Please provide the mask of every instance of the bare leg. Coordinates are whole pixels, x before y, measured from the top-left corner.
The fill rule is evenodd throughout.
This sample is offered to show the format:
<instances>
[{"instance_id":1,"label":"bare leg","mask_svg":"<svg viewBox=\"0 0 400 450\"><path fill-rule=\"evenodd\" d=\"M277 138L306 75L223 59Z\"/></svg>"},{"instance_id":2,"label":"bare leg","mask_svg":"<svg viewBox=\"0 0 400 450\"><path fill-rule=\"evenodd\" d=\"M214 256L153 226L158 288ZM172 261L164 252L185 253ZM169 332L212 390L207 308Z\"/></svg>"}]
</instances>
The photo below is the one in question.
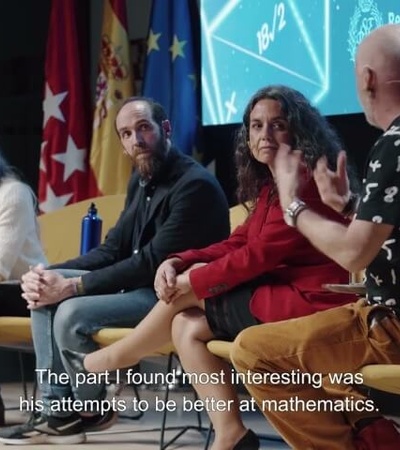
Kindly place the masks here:
<instances>
[{"instance_id":1,"label":"bare leg","mask_svg":"<svg viewBox=\"0 0 400 450\"><path fill-rule=\"evenodd\" d=\"M220 374L222 370L225 375L222 383L214 384L210 383L193 385L200 398L204 401L208 398L223 401L226 406L225 411L207 411L215 431L215 439L211 450L231 450L234 446L247 431L242 422L238 407L238 401L236 389L230 382L230 366L225 361L209 352L205 343L215 337L209 327L203 310L192 308L177 314L173 320L172 327L172 339L177 350L183 367L187 374Z\"/></svg>"},{"instance_id":2,"label":"bare leg","mask_svg":"<svg viewBox=\"0 0 400 450\"><path fill-rule=\"evenodd\" d=\"M200 301L191 293L178 298L173 303L169 304L159 301L143 320L126 336L111 345L87 355L84 360L85 369L90 372L102 372L108 370L114 370L121 368L128 367L137 363L145 356L171 341L171 332L172 320L176 314L188 308L196 307L200 308L204 308L204 301Z\"/></svg>"}]
</instances>

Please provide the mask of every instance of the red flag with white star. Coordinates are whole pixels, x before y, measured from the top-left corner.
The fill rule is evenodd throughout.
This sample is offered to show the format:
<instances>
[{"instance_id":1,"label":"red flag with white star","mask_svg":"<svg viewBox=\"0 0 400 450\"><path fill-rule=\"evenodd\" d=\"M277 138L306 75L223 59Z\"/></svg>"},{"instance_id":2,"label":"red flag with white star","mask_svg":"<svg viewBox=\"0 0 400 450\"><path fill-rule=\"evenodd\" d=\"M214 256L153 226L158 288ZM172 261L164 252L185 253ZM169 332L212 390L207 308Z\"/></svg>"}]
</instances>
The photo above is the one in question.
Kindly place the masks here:
<instances>
[{"instance_id":1,"label":"red flag with white star","mask_svg":"<svg viewBox=\"0 0 400 450\"><path fill-rule=\"evenodd\" d=\"M99 194L89 164L88 154L90 146L91 124L91 109L90 105L88 72L85 68L87 59L83 53L82 34L78 14L78 0L52 0L46 56L45 75L45 89L43 105L43 137L41 149L39 184L39 208L44 213Z\"/></svg>"}]
</instances>

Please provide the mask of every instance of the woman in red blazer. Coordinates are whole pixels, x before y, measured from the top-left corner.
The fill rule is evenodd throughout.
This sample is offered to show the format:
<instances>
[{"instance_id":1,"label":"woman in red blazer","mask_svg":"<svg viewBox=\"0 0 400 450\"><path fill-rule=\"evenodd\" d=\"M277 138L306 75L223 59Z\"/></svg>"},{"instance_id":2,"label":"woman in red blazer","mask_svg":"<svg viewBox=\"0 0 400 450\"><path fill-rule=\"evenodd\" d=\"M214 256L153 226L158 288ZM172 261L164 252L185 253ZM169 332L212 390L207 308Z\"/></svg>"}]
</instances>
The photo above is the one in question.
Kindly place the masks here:
<instances>
[{"instance_id":1,"label":"woman in red blazer","mask_svg":"<svg viewBox=\"0 0 400 450\"><path fill-rule=\"evenodd\" d=\"M190 250L170 257L158 269L155 281L155 289L160 301L140 324L125 338L106 348L86 356L84 362L85 370L97 372L131 366L172 338L186 373L212 375L217 383L193 383L201 400L220 400L225 408L207 408L216 436L211 450L257 449L259 445L257 436L242 424L236 390L230 379L231 372L227 363L207 351L206 343L213 338L232 340L243 328L263 322L271 322L303 316L352 301L355 297L327 292L321 287L325 283L348 283L348 272L317 251L290 223L291 217L285 219L279 204L274 178L274 160L279 144L287 144L304 152L304 174L302 182L301 198L314 209L338 221L346 220L322 204L312 177L312 170L317 160L324 154L333 167L341 145L337 136L326 121L301 93L283 86L269 86L258 91L251 99L244 113L243 124L238 133L235 152L238 172L238 197L240 202L250 205L248 218L244 225L237 228L227 240L199 250Z\"/></svg>"}]
</instances>

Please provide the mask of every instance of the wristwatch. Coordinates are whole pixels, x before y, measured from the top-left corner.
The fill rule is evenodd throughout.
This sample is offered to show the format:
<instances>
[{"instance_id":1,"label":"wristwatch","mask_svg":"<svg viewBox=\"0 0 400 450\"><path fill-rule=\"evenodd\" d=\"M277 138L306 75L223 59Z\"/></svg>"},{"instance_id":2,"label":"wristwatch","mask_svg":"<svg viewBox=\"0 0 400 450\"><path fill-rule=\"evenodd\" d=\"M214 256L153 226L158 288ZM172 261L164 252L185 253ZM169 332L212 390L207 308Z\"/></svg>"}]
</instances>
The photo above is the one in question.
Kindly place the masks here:
<instances>
[{"instance_id":1,"label":"wristwatch","mask_svg":"<svg viewBox=\"0 0 400 450\"><path fill-rule=\"evenodd\" d=\"M284 212L284 218L285 222L288 226L295 227L296 227L297 218L300 213L301 212L306 209L308 209L308 206L301 200L297 198L295 198L286 209Z\"/></svg>"},{"instance_id":2,"label":"wristwatch","mask_svg":"<svg viewBox=\"0 0 400 450\"><path fill-rule=\"evenodd\" d=\"M79 277L78 281L75 284L75 294L79 296L84 295L85 293L82 280L82 277Z\"/></svg>"}]
</instances>

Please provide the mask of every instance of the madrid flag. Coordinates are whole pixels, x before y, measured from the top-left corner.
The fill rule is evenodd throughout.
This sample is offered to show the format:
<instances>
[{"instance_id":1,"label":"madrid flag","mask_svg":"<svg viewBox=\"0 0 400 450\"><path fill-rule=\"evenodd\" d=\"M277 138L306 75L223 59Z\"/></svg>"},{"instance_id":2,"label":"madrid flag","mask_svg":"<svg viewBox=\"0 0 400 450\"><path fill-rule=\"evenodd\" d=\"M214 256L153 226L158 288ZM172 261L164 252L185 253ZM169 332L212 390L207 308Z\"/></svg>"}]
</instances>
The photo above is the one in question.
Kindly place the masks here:
<instances>
[{"instance_id":1,"label":"madrid flag","mask_svg":"<svg viewBox=\"0 0 400 450\"><path fill-rule=\"evenodd\" d=\"M42 212L48 212L66 205L98 194L93 175L90 169L88 155L91 131L90 120L90 108L89 72L86 68L87 55L82 54L84 46L78 13L78 0L52 0L46 55L45 72L45 89L43 105L43 136L41 150L39 182L39 207Z\"/></svg>"}]
</instances>

